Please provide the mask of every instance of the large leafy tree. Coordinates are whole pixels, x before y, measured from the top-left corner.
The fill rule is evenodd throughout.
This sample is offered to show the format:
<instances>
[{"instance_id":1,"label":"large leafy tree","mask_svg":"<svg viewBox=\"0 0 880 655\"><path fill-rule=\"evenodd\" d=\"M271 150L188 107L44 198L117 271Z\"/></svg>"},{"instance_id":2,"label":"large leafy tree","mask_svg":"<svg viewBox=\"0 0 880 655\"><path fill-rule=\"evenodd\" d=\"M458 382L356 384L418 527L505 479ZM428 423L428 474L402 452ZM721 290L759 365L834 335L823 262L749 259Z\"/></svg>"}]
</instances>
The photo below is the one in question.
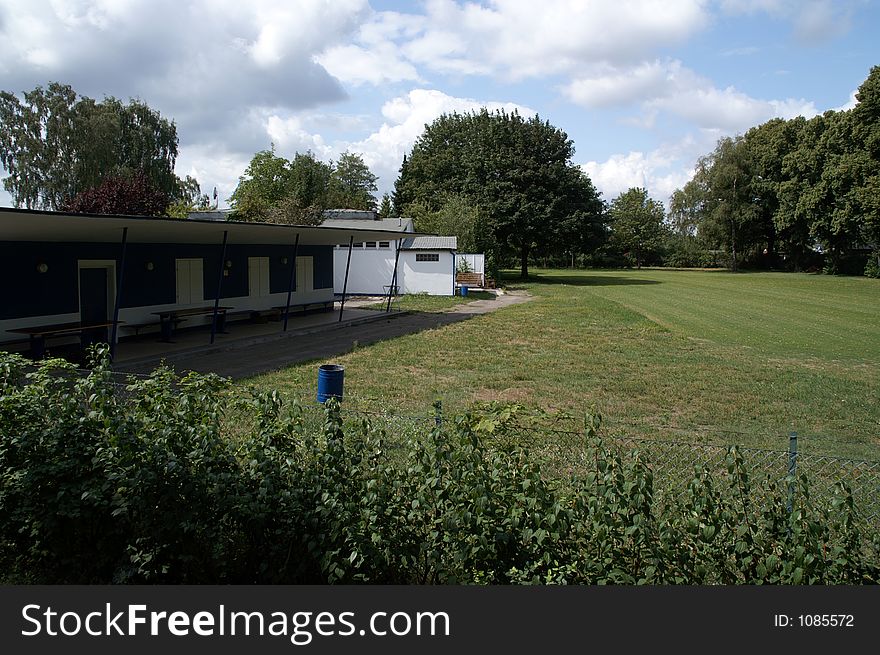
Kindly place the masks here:
<instances>
[{"instance_id":1,"label":"large leafy tree","mask_svg":"<svg viewBox=\"0 0 880 655\"><path fill-rule=\"evenodd\" d=\"M414 203L420 203L429 210L436 211L451 197L464 197L486 217L492 238L500 251L518 257L522 277L527 277L530 255L559 247L565 236L575 232L582 234L591 230L575 229L582 221L593 225L601 220L601 202L588 177L572 163L573 145L564 132L538 117L525 119L517 113L493 112L484 109L475 113L443 115L430 124L416 142L409 157L405 160L395 187L395 209L404 208Z\"/></svg>"},{"instance_id":2,"label":"large leafy tree","mask_svg":"<svg viewBox=\"0 0 880 655\"><path fill-rule=\"evenodd\" d=\"M663 204L649 197L646 188L631 188L612 201L609 208L609 216L613 240L621 251L627 254L639 269L645 261L658 253L663 245L666 232L664 224L665 212Z\"/></svg>"},{"instance_id":3,"label":"large leafy tree","mask_svg":"<svg viewBox=\"0 0 880 655\"><path fill-rule=\"evenodd\" d=\"M868 77L857 92L857 106L852 110L853 130L853 139L860 144L864 154L861 162L863 175L856 190L863 214L862 239L873 248L873 265L869 264L869 270L876 276L880 277L880 66L873 66Z\"/></svg>"},{"instance_id":4,"label":"large leafy tree","mask_svg":"<svg viewBox=\"0 0 880 655\"><path fill-rule=\"evenodd\" d=\"M127 105L111 96L99 102L77 94L70 86L52 82L45 88L39 86L20 97L10 92L0 92L0 161L9 175L3 181L16 206L30 208L59 209L80 193L97 188L108 178L131 178L142 174L153 187L173 200L179 197L182 183L173 172L178 150L178 139L175 125L140 100L131 100Z\"/></svg>"}]
</instances>

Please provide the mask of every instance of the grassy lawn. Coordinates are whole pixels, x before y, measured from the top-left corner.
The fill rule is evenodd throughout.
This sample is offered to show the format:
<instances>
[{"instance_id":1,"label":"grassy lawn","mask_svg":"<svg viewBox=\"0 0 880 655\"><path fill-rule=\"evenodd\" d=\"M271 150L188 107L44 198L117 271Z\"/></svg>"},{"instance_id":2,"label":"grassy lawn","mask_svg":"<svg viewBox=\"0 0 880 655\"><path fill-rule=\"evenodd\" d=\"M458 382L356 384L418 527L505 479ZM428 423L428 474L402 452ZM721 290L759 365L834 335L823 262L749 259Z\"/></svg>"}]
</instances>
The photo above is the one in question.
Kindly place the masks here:
<instances>
[{"instance_id":1,"label":"grassy lawn","mask_svg":"<svg viewBox=\"0 0 880 655\"><path fill-rule=\"evenodd\" d=\"M466 297L458 296L434 296L426 294L407 294L396 298L393 302L393 307L402 310L426 312L437 312L446 310L456 306L477 300L494 299L494 295L488 292L470 291ZM386 307L386 302L380 302L372 305L361 306L362 309L375 309L380 310Z\"/></svg>"},{"instance_id":2,"label":"grassy lawn","mask_svg":"<svg viewBox=\"0 0 880 655\"><path fill-rule=\"evenodd\" d=\"M799 432L802 452L880 460L880 281L794 274L645 270L641 271L536 271L536 277L525 283L509 280L508 285L527 289L537 299L467 321L363 348L333 360L346 366L346 395L381 408L425 414L435 396L443 399L444 407L454 412L475 401L508 401L575 412L596 406L613 430L639 436L784 449L790 429ZM316 372L314 362L249 380L304 400L314 396Z\"/></svg>"}]
</instances>

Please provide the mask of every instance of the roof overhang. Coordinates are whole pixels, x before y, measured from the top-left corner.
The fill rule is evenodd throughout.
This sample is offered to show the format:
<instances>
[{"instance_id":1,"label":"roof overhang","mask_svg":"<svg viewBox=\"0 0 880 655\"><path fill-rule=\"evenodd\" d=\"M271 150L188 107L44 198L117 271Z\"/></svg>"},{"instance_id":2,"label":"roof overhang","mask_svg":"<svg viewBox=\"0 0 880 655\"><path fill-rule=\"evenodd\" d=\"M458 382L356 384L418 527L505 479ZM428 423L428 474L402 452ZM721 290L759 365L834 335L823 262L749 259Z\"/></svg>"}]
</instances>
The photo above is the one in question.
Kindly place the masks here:
<instances>
[{"instance_id":1,"label":"roof overhang","mask_svg":"<svg viewBox=\"0 0 880 655\"><path fill-rule=\"evenodd\" d=\"M364 241L394 240L400 238L400 232L349 227L305 226L245 222L163 218L154 217L94 215L0 208L0 242L121 242L124 228L128 228L127 239L128 243L168 243L198 244L221 243L224 232L228 232L228 244L293 244L297 236L301 245L338 245Z\"/></svg>"}]
</instances>

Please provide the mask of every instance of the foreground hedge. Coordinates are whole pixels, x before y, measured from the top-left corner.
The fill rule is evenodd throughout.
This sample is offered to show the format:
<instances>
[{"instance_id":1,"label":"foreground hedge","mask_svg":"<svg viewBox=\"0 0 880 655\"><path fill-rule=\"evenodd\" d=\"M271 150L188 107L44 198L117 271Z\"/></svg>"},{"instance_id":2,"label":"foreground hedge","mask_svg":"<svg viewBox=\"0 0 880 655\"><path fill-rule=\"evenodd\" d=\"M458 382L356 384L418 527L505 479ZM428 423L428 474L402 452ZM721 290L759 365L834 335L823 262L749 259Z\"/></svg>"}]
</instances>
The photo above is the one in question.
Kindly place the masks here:
<instances>
[{"instance_id":1,"label":"foreground hedge","mask_svg":"<svg viewBox=\"0 0 880 655\"><path fill-rule=\"evenodd\" d=\"M860 533L851 494L842 485L833 501L823 507L812 502L806 479L753 487L737 451L731 450L724 480L697 470L684 499L667 506L655 501L651 466L637 457L622 460L605 449L592 428L584 436L592 471L565 481L549 481L529 450L488 435L486 416L466 415L419 438L391 444L391 436L367 422L343 428L338 406L328 402L323 427L307 429L296 406L285 407L274 393L257 393L245 399L217 376L190 375L180 379L164 368L122 390L114 384L106 359L100 354L91 375L79 378L63 362L50 360L29 374L26 360L0 353L0 567L9 582L52 583L497 583L629 584L782 583L858 584L878 582L878 536ZM788 482L797 484L796 505L788 512Z\"/></svg>"}]
</instances>

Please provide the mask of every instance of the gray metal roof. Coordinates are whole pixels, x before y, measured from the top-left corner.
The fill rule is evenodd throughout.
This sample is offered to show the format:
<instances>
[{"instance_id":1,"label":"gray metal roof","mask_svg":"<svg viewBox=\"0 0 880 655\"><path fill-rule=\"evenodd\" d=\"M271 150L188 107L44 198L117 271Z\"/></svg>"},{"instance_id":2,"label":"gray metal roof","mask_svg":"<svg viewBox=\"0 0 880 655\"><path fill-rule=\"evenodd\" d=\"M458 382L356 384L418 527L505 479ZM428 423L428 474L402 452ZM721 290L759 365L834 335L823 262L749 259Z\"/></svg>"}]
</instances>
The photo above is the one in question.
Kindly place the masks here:
<instances>
[{"instance_id":1,"label":"gray metal roof","mask_svg":"<svg viewBox=\"0 0 880 655\"><path fill-rule=\"evenodd\" d=\"M329 227L351 229L366 229L381 230L401 232L413 232L412 219L406 218L393 218L376 220L360 219L326 218L321 225L324 227Z\"/></svg>"},{"instance_id":2,"label":"gray metal roof","mask_svg":"<svg viewBox=\"0 0 880 655\"><path fill-rule=\"evenodd\" d=\"M404 241L401 250L457 250L457 237L453 236L418 236L420 237L409 238Z\"/></svg>"}]
</instances>

